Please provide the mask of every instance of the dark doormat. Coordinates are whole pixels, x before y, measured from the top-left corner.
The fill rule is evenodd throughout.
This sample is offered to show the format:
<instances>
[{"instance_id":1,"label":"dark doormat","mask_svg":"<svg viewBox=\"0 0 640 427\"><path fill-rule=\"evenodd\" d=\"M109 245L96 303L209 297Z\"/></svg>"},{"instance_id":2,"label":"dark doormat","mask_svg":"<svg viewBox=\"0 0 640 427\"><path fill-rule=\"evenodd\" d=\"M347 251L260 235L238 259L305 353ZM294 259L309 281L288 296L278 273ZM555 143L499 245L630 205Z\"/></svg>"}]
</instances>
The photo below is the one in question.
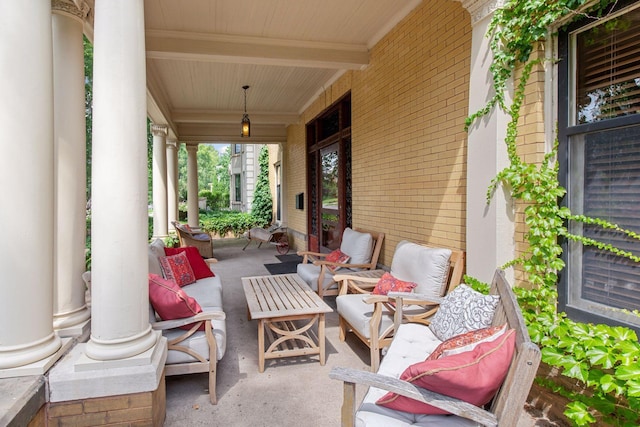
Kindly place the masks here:
<instances>
[{"instance_id":1,"label":"dark doormat","mask_svg":"<svg viewBox=\"0 0 640 427\"><path fill-rule=\"evenodd\" d=\"M303 258L300 256L296 254L288 254L286 255L276 255L276 258L283 263L290 262L301 263Z\"/></svg>"},{"instance_id":2,"label":"dark doormat","mask_svg":"<svg viewBox=\"0 0 640 427\"><path fill-rule=\"evenodd\" d=\"M268 264L264 264L265 268L268 270L271 275L296 273L297 269L298 261L292 262L284 262Z\"/></svg>"}]
</instances>

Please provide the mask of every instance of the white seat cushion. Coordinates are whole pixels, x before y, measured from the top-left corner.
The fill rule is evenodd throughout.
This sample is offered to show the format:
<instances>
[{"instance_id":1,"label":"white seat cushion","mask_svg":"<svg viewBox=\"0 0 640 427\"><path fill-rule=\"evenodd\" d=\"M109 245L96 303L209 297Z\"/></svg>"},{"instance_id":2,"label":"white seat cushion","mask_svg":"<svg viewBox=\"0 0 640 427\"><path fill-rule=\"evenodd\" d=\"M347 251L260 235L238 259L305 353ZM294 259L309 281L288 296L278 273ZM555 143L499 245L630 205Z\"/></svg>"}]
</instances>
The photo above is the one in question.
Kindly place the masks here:
<instances>
[{"instance_id":1,"label":"white seat cushion","mask_svg":"<svg viewBox=\"0 0 640 427\"><path fill-rule=\"evenodd\" d=\"M191 349L197 353L203 356L208 360L209 350L208 345L204 331L199 331L179 344ZM226 324L224 320L212 320L213 333L216 340L217 348L217 359L219 360L224 356L226 349ZM170 350L167 354L166 364L173 364L195 362L198 360L186 353L174 350ZM176 338L185 333L182 329L163 330L163 336L170 340ZM207 310L204 306L202 311L206 312Z\"/></svg>"},{"instance_id":2,"label":"white seat cushion","mask_svg":"<svg viewBox=\"0 0 640 427\"><path fill-rule=\"evenodd\" d=\"M345 295L339 295L336 299L337 312L343 318L356 330L367 339L371 339L370 326L370 321L373 313L374 305L362 301L367 295L359 294L347 294ZM394 319L394 315L390 311L383 307L382 316L378 333L380 334L389 327L393 325ZM408 305L403 307L403 313L407 315L417 315L425 312L425 307L417 305Z\"/></svg>"},{"instance_id":3,"label":"white seat cushion","mask_svg":"<svg viewBox=\"0 0 640 427\"><path fill-rule=\"evenodd\" d=\"M451 250L443 248L431 248L406 241L401 241L396 247L392 261L391 269L390 273L395 277L401 280L416 283L415 293L424 294L430 297L442 297L446 291L446 287L449 271L449 261L451 254Z\"/></svg>"},{"instance_id":4,"label":"white seat cushion","mask_svg":"<svg viewBox=\"0 0 640 427\"><path fill-rule=\"evenodd\" d=\"M214 307L222 309L223 305L222 294L223 294L221 281L218 276L199 279L193 283L182 287L186 294L195 299L204 310L204 307Z\"/></svg>"},{"instance_id":5,"label":"white seat cushion","mask_svg":"<svg viewBox=\"0 0 640 427\"><path fill-rule=\"evenodd\" d=\"M356 330L367 339L371 338L370 324L373 311L374 305L365 303L363 300L366 296L362 294L348 294L344 295L339 295L336 299L336 305L339 315L343 318ZM384 307L380 324L379 333L380 334L389 327L393 325L393 315Z\"/></svg>"},{"instance_id":6,"label":"white seat cushion","mask_svg":"<svg viewBox=\"0 0 640 427\"><path fill-rule=\"evenodd\" d=\"M422 362L441 342L431 331L427 326L409 323L401 325L379 367L378 374L399 378L406 368L415 363ZM370 387L356 415L356 426L378 426L383 427L400 426L477 426L474 422L459 417L439 415L422 415L393 410L374 404L378 399L388 392L374 387Z\"/></svg>"}]
</instances>

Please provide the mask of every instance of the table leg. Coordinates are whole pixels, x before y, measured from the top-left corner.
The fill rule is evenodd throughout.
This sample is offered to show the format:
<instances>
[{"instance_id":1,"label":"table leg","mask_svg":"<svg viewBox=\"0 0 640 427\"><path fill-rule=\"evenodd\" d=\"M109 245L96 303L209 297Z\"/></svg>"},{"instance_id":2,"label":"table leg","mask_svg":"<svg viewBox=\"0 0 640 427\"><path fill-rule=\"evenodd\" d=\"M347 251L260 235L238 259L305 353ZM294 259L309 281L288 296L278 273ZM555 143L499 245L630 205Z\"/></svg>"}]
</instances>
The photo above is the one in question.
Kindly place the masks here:
<instances>
[{"instance_id":1,"label":"table leg","mask_svg":"<svg viewBox=\"0 0 640 427\"><path fill-rule=\"evenodd\" d=\"M264 319L260 319L258 322L258 353L259 371L260 373L264 372L265 358L265 331L264 329L266 325Z\"/></svg>"},{"instance_id":2,"label":"table leg","mask_svg":"<svg viewBox=\"0 0 640 427\"><path fill-rule=\"evenodd\" d=\"M318 325L319 350L320 352L319 356L320 360L320 363L323 367L325 364L325 314L321 313L319 316Z\"/></svg>"}]
</instances>

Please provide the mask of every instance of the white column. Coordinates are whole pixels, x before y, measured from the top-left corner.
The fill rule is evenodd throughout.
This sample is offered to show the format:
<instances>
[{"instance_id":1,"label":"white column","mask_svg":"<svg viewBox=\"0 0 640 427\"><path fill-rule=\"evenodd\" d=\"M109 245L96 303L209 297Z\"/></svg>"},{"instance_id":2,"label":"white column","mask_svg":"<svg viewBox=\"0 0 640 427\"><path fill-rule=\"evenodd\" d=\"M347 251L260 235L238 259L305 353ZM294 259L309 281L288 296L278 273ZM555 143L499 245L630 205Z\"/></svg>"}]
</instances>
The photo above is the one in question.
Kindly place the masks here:
<instances>
[{"instance_id":1,"label":"white column","mask_svg":"<svg viewBox=\"0 0 640 427\"><path fill-rule=\"evenodd\" d=\"M467 167L467 274L483 281L490 282L497 267L514 258L514 213L511 200L502 187L498 189L490 204L486 204L486 193L491 181L499 171L508 165L508 158L504 141L509 116L497 107L490 115L479 120L470 128L468 136ZM469 112L473 113L483 107L494 91L489 67L492 59L489 42L485 34L491 18L490 11L495 9L496 2L478 2L473 4L478 13L472 13L473 22L470 83L469 92ZM484 7L479 9L480 3L484 3Z\"/></svg>"},{"instance_id":2,"label":"white column","mask_svg":"<svg viewBox=\"0 0 640 427\"><path fill-rule=\"evenodd\" d=\"M148 287L147 138L145 51L143 0L96 0L94 14L94 84L92 184L92 298L91 338L86 344L80 343L49 371L49 401L56 402L130 394L157 390L162 378L167 351L166 340L150 328L148 310Z\"/></svg>"},{"instance_id":3,"label":"white column","mask_svg":"<svg viewBox=\"0 0 640 427\"><path fill-rule=\"evenodd\" d=\"M168 230L175 230L175 227L171 223L178 220L178 154L177 156L178 145L178 141L168 141L166 145L167 169L167 196L168 218Z\"/></svg>"},{"instance_id":4,"label":"white column","mask_svg":"<svg viewBox=\"0 0 640 427\"><path fill-rule=\"evenodd\" d=\"M166 138L168 131L167 125L151 124L151 130L153 137L152 179L153 183L153 236L157 238L162 238L168 236L168 222L167 218L168 214L167 201L167 159Z\"/></svg>"},{"instance_id":5,"label":"white column","mask_svg":"<svg viewBox=\"0 0 640 427\"><path fill-rule=\"evenodd\" d=\"M90 312L85 301L85 287L82 277L85 267L86 207L86 134L84 110L85 104L83 33L83 14L70 0L64 1L56 0L53 4L53 39L54 115L55 225L54 276L54 313L53 324L60 336L80 336L89 331L89 322Z\"/></svg>"},{"instance_id":6,"label":"white column","mask_svg":"<svg viewBox=\"0 0 640 427\"><path fill-rule=\"evenodd\" d=\"M122 359L139 354L151 348L157 341L150 328L148 314L148 266L147 247L148 243L146 117L146 86L143 0L97 0L95 4L94 39L94 81L92 188L92 318L91 337L86 347L86 355L93 359L104 360Z\"/></svg>"},{"instance_id":7,"label":"white column","mask_svg":"<svg viewBox=\"0 0 640 427\"><path fill-rule=\"evenodd\" d=\"M0 210L0 269L2 276L0 283L0 376L34 375L35 371L22 373L10 369L37 363L55 354L61 347L61 339L53 332L53 225L54 199L53 142L53 99L51 5L49 1L28 2L2 1L0 6L0 127L3 133L0 143L3 161L0 170L0 187L2 191L2 206Z\"/></svg>"},{"instance_id":8,"label":"white column","mask_svg":"<svg viewBox=\"0 0 640 427\"><path fill-rule=\"evenodd\" d=\"M193 145L186 145L187 153L187 208L188 224L193 227L199 227L198 189L198 181L197 156L198 144Z\"/></svg>"}]
</instances>

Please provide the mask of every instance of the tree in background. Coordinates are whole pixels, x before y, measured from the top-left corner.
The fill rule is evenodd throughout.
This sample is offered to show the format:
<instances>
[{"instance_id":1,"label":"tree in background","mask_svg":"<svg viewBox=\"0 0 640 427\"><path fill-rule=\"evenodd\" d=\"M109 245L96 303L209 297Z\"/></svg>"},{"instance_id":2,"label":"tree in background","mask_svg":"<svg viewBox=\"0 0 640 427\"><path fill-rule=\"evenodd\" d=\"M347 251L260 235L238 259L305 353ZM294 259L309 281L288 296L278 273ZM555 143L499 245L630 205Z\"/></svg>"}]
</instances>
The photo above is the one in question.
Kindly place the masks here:
<instances>
[{"instance_id":1,"label":"tree in background","mask_svg":"<svg viewBox=\"0 0 640 427\"><path fill-rule=\"evenodd\" d=\"M230 145L227 145L223 153L218 153L218 162L215 168L215 174L216 180L212 187L212 191L214 199L217 203L216 207L221 209L228 208L230 204L230 180L229 169L231 154L230 149Z\"/></svg>"},{"instance_id":2,"label":"tree in background","mask_svg":"<svg viewBox=\"0 0 640 427\"><path fill-rule=\"evenodd\" d=\"M252 215L262 221L267 225L271 223L273 216L273 205L269 182L269 160L268 149L265 144L261 149L259 156L259 163L260 171L257 179L252 206Z\"/></svg>"},{"instance_id":3,"label":"tree in background","mask_svg":"<svg viewBox=\"0 0 640 427\"><path fill-rule=\"evenodd\" d=\"M225 154L220 155L213 145L207 144L199 144L197 153L198 173L198 192L199 196L207 198L209 207L213 209L220 209L228 207L229 203L229 185L228 168L230 155L228 147ZM184 202L187 198L187 153L185 145L181 144L178 154L179 186L179 198Z\"/></svg>"},{"instance_id":4,"label":"tree in background","mask_svg":"<svg viewBox=\"0 0 640 427\"><path fill-rule=\"evenodd\" d=\"M83 37L84 57L85 92L85 111L86 133L86 196L88 201L91 200L91 184L92 162L92 106L93 94L92 90L93 74L93 49L92 45L86 37Z\"/></svg>"}]
</instances>

